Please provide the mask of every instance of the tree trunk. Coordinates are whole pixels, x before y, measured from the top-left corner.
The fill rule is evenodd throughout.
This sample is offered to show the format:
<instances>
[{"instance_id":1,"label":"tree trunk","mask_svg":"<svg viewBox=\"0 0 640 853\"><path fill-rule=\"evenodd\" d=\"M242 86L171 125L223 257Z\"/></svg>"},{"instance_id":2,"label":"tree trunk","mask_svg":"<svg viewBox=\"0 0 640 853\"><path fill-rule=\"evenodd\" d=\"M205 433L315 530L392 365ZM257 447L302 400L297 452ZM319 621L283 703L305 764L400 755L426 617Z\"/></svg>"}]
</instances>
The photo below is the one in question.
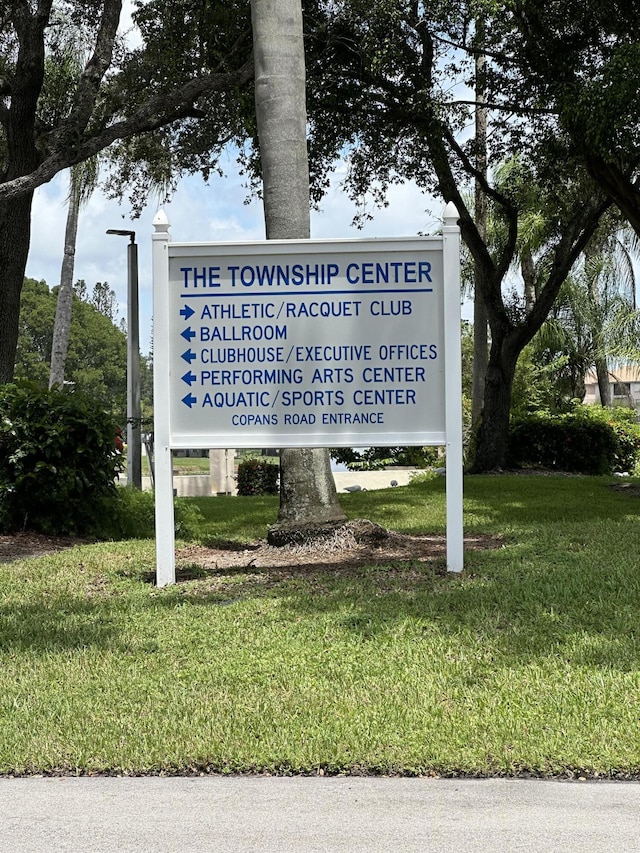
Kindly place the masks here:
<instances>
[{"instance_id":1,"label":"tree trunk","mask_svg":"<svg viewBox=\"0 0 640 853\"><path fill-rule=\"evenodd\" d=\"M472 392L472 430L476 430L482 417L488 360L488 315L479 280L483 272L479 264L475 262L474 267L473 351ZM486 100L486 56L480 52L476 55L475 66L476 108L475 113L476 147L476 168L479 174L486 179L487 171L487 111L485 106ZM475 186L475 221L479 236L486 242L487 230L487 215L486 198L480 182L476 177ZM477 16L476 27L478 48L483 49L485 30L483 16Z\"/></svg>"},{"instance_id":2,"label":"tree trunk","mask_svg":"<svg viewBox=\"0 0 640 853\"><path fill-rule=\"evenodd\" d=\"M71 188L66 222L64 250L58 294L54 327L50 368L49 389L55 385L63 386L64 380L64 374L70 334L72 309L74 263L81 196L80 190L71 176Z\"/></svg>"},{"instance_id":3,"label":"tree trunk","mask_svg":"<svg viewBox=\"0 0 640 853\"><path fill-rule=\"evenodd\" d=\"M255 104L263 183L264 210L267 239L285 239L308 238L310 233L309 178L306 135L305 64L300 0L251 0L255 68ZM281 454L280 505L276 528L305 526L323 522L344 520L345 516L339 504L330 465L329 451L325 449L287 449Z\"/></svg>"},{"instance_id":4,"label":"tree trunk","mask_svg":"<svg viewBox=\"0 0 640 853\"><path fill-rule=\"evenodd\" d=\"M29 249L32 194L28 194L8 203L0 203L0 384L8 383L13 380L17 347L20 310L20 298Z\"/></svg>"},{"instance_id":5,"label":"tree trunk","mask_svg":"<svg viewBox=\"0 0 640 853\"><path fill-rule=\"evenodd\" d=\"M598 385L600 396L600 400L602 407L610 407L612 403L611 386L606 356L598 355L595 360L595 365Z\"/></svg>"},{"instance_id":6,"label":"tree trunk","mask_svg":"<svg viewBox=\"0 0 640 853\"><path fill-rule=\"evenodd\" d=\"M536 276L535 265L531 251L527 246L522 250L521 257L520 266L524 284L525 311L528 313L532 310L535 303L536 297L535 280Z\"/></svg>"},{"instance_id":7,"label":"tree trunk","mask_svg":"<svg viewBox=\"0 0 640 853\"><path fill-rule=\"evenodd\" d=\"M472 384L472 428L475 430L480 422L484 406L484 397L488 364L488 322L486 306L480 290L476 289L474 295L473 318L473 361Z\"/></svg>"},{"instance_id":8,"label":"tree trunk","mask_svg":"<svg viewBox=\"0 0 640 853\"><path fill-rule=\"evenodd\" d=\"M12 181L36 169L39 163L39 154L35 141L37 107L44 77L45 52L44 37L50 3L42 2L33 14L29 10L29 4L8 4L18 8L10 10L9 17L16 12L19 17L21 42L14 69L11 75L10 98L5 98L2 106L3 150L0 160L0 177L3 183ZM13 200L3 198L0 202L0 383L12 382L14 374L20 312L20 299L30 244L31 216L33 189L26 190Z\"/></svg>"},{"instance_id":9,"label":"tree trunk","mask_svg":"<svg viewBox=\"0 0 640 853\"><path fill-rule=\"evenodd\" d=\"M490 353L485 390L483 417L478 431L472 473L478 473L504 469L508 464L508 443L512 387L517 361L521 348L513 347L506 337L500 337L497 341L494 333Z\"/></svg>"},{"instance_id":10,"label":"tree trunk","mask_svg":"<svg viewBox=\"0 0 640 853\"><path fill-rule=\"evenodd\" d=\"M281 471L280 504L278 524L287 526L312 525L344 520L345 516L337 500L335 484L331 470L329 451L322 449L295 449L282 449L281 456Z\"/></svg>"}]
</instances>

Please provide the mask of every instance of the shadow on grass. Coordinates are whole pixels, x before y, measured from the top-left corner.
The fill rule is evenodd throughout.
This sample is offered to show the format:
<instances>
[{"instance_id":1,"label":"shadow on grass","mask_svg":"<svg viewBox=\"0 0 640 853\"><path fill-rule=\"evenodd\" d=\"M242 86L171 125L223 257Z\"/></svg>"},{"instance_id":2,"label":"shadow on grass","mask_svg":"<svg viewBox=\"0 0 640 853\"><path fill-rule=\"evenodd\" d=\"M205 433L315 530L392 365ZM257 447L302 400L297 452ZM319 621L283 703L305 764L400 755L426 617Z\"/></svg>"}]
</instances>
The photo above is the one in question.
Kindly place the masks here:
<instances>
[{"instance_id":1,"label":"shadow on grass","mask_svg":"<svg viewBox=\"0 0 640 853\"><path fill-rule=\"evenodd\" d=\"M257 599L272 601L284 630L328 630L357 642L380 641L406 630L418 643L423 636L439 634L452 643L472 641L482 655L489 649L507 665L559 654L574 664L629 670L640 665L640 566L635 525L621 519L635 519L638 498L610 491L610 483L599 478L572 479L546 478L532 489L523 478L484 477L467 479L467 498L471 513L491 516L494 533L508 522L520 526L524 534L498 550L468 553L463 577L446 576L443 556L430 561L396 560L380 565L329 566L325 563L263 568L247 565L221 569L184 566L183 584L136 599L135 608L161 611L182 607L185 603L200 607L239 606ZM61 597L0 608L0 649L78 649L89 646L110 647L119 642L123 605L95 590L87 597ZM443 482L432 481L398 490L366 494L366 506L380 509L390 527L389 506L424 502L425 496L442 499ZM235 511L263 514L272 509L272 499L252 510L250 502L233 502ZM140 564L139 570L126 572L127 583L144 582L146 568ZM358 493L346 497L350 515L364 504ZM552 532L556 521L570 518L561 533ZM490 659L476 667L493 665Z\"/></svg>"},{"instance_id":2,"label":"shadow on grass","mask_svg":"<svg viewBox=\"0 0 640 853\"><path fill-rule=\"evenodd\" d=\"M227 569L212 570L191 588L188 583L178 594L180 599L202 604L233 603L255 598L274 598L284 621L331 623L333 630L363 641L382 639L407 625L416 637L435 632L468 644L469 638L481 650L488 649L505 664L522 664L555 655L577 666L631 670L640 667L640 560L637 556L637 513L640 499L612 489L612 482L605 478L539 478L495 477L467 478L467 496L471 512L479 519L491 516L490 528L497 531L508 524L520 532L500 550L466 553L466 573L460 578L446 575L442 557L430 563L398 560L385 565L332 568L323 563L263 568L245 566L233 570L233 583L226 584ZM380 513L389 519L389 495L368 493L365 505L383 507ZM408 486L421 499L442 489L441 483ZM349 497L350 508L357 508L358 494Z\"/></svg>"},{"instance_id":3,"label":"shadow on grass","mask_svg":"<svg viewBox=\"0 0 640 853\"><path fill-rule=\"evenodd\" d=\"M465 476L465 529L500 534L504 529L516 527L530 528L532 523L541 524L555 523L560 520L588 524L594 519L619 520L622 515L637 516L640 511L640 498L612 490L612 479L606 477L487 475ZM444 478L432 478L403 487L338 495L341 504L349 519L367 518L386 527L405 533L445 532L445 498L446 484ZM219 537L227 538L232 528L240 541L264 536L267 526L275 521L279 501L274 497L252 498L192 498L204 517L200 541L212 542Z\"/></svg>"},{"instance_id":4,"label":"shadow on grass","mask_svg":"<svg viewBox=\"0 0 640 853\"><path fill-rule=\"evenodd\" d=\"M640 500L615 489L617 482L608 477L574 476L570 475L492 476L483 475L465 477L465 512L467 524L472 526L479 521L496 529L519 527L526 529L558 522L590 525L595 519L618 521L623 517L634 520L640 511Z\"/></svg>"},{"instance_id":5,"label":"shadow on grass","mask_svg":"<svg viewBox=\"0 0 640 853\"><path fill-rule=\"evenodd\" d=\"M113 607L103 599L89 599L65 596L50 599L45 603L14 604L0 607L0 651L15 651L28 650L40 652L80 649L90 647L110 648L118 643L120 633Z\"/></svg>"},{"instance_id":6,"label":"shadow on grass","mask_svg":"<svg viewBox=\"0 0 640 853\"><path fill-rule=\"evenodd\" d=\"M324 564L289 567L192 570L191 579L163 591L151 590L149 597L137 596L130 618L135 619L135 610L155 611L160 623L167 611L178 611L186 605L212 610L211 620L217 607L237 609L243 620L273 620L283 632L321 638L331 634L338 642L392 644L399 632L419 649L421 643L437 636L451 648L476 649L478 657L465 663L467 677L477 679L495 666L520 666L550 657L563 659L570 665L629 671L640 668L640 574L636 557L623 559L625 548L608 549L612 564L581 551L560 554L554 565L551 548L543 554L533 543L510 545L498 551L469 553L467 573L460 578L446 574L442 557L430 562L396 561L383 565L331 569ZM7 652L27 650L43 653L94 647L113 648L120 646L124 602L97 595L91 598L58 597L49 601L0 607L0 650Z\"/></svg>"},{"instance_id":7,"label":"shadow on grass","mask_svg":"<svg viewBox=\"0 0 640 853\"><path fill-rule=\"evenodd\" d=\"M273 496L255 497L203 497L190 499L198 507L203 519L200 529L199 541L210 543L222 539L228 540L231 530L239 542L256 538L264 533L269 525L275 521L278 510L278 498Z\"/></svg>"}]
</instances>

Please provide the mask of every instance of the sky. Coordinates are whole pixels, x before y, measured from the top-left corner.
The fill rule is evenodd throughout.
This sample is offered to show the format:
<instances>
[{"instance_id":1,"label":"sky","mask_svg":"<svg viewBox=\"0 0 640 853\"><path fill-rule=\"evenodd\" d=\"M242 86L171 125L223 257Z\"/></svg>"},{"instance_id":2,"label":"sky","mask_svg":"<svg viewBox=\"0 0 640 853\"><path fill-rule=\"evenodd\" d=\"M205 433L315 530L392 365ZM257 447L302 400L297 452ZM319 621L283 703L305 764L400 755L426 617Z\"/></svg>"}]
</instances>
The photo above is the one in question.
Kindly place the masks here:
<instances>
[{"instance_id":1,"label":"sky","mask_svg":"<svg viewBox=\"0 0 640 853\"><path fill-rule=\"evenodd\" d=\"M127 254L128 237L106 235L108 229L135 230L139 259L140 327L140 347L143 354L149 353L152 334L152 295L151 250L152 221L158 209L157 200L150 200L139 219L131 220L129 203L109 200L98 190L81 211L75 259L74 280L84 279L90 290L96 282L107 282L116 293L120 318L126 318ZM247 190L230 157L224 165L229 173L224 177L214 176L207 185L199 176L191 176L182 180L170 203L162 206L171 224L170 233L173 240L183 242L237 242L265 239L262 203L257 198L246 204ZM422 193L415 185L408 183L390 188L388 207L376 212L373 220L360 230L352 225L356 209L341 189L341 173L339 169L320 210L312 214L311 238L407 237L435 232L440 225L444 204ZM33 207L31 245L26 272L28 277L46 281L50 288L59 284L64 245L64 234L67 208L68 174L63 173L36 191Z\"/></svg>"}]
</instances>

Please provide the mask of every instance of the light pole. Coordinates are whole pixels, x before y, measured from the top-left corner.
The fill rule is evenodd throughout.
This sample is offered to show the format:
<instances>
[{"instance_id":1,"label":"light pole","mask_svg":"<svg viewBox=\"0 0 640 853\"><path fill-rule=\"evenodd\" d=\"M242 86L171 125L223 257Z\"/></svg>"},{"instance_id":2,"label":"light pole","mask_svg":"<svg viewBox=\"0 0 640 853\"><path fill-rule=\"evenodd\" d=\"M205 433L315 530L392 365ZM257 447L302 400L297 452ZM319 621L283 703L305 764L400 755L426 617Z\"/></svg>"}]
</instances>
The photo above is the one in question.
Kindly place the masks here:
<instances>
[{"instance_id":1,"label":"light pole","mask_svg":"<svg viewBox=\"0 0 640 853\"><path fill-rule=\"evenodd\" d=\"M130 241L127 248L127 483L138 489L142 489L141 444L140 360L139 349L139 304L138 271L138 249L135 239L135 231L116 229L108 229L107 234L130 237Z\"/></svg>"}]
</instances>

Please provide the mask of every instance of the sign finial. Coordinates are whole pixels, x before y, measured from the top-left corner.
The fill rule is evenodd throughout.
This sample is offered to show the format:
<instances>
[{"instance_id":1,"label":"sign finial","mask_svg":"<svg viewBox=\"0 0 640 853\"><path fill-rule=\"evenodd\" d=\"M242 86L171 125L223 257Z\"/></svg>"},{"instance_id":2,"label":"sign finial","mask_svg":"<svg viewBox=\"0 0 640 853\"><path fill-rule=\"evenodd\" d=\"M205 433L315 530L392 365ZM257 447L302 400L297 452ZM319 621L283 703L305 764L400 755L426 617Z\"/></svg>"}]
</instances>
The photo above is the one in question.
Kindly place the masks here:
<instances>
[{"instance_id":1,"label":"sign finial","mask_svg":"<svg viewBox=\"0 0 640 853\"><path fill-rule=\"evenodd\" d=\"M167 233L170 227L170 223L168 218L163 208L159 208L154 218L152 223L156 232L159 233Z\"/></svg>"}]
</instances>

